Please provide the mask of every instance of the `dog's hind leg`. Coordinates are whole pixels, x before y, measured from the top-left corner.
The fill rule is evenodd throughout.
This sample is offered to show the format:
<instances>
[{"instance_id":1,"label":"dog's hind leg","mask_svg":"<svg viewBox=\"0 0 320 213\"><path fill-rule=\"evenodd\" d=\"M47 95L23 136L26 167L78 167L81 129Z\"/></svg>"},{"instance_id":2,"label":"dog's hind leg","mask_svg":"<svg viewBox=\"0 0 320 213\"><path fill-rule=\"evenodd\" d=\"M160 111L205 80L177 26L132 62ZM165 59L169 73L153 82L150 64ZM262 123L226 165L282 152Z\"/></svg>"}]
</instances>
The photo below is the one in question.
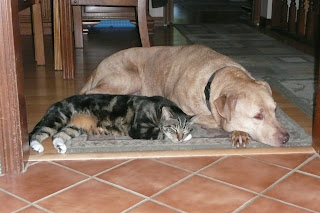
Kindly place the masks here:
<instances>
[{"instance_id":1,"label":"dog's hind leg","mask_svg":"<svg viewBox=\"0 0 320 213\"><path fill-rule=\"evenodd\" d=\"M136 73L127 73L117 74L111 73L109 76L102 79L95 85L93 84L89 87L85 87L81 90L80 94L95 94L99 93L106 94L133 94L140 91L141 89L141 81L140 76Z\"/></svg>"},{"instance_id":2,"label":"dog's hind leg","mask_svg":"<svg viewBox=\"0 0 320 213\"><path fill-rule=\"evenodd\" d=\"M107 92L108 90L108 88L104 88L104 85L100 85L102 86L96 87L94 88L84 92L84 94L102 94L106 93L111 94L111 92Z\"/></svg>"},{"instance_id":3,"label":"dog's hind leg","mask_svg":"<svg viewBox=\"0 0 320 213\"><path fill-rule=\"evenodd\" d=\"M142 83L138 82L134 85L130 85L133 83L127 83L123 82L123 84L116 85L112 84L101 84L85 92L85 94L133 94L141 90L141 84Z\"/></svg>"}]
</instances>

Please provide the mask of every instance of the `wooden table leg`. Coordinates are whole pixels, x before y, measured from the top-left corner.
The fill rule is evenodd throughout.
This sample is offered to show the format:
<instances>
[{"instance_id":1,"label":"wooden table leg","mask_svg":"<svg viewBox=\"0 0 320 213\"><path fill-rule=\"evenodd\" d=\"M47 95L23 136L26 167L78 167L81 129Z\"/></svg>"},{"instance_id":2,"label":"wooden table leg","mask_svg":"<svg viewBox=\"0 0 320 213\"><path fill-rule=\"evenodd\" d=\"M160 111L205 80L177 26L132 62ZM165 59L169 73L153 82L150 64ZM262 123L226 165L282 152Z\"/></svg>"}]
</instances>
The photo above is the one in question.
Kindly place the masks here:
<instances>
[{"instance_id":1,"label":"wooden table leg","mask_svg":"<svg viewBox=\"0 0 320 213\"><path fill-rule=\"evenodd\" d=\"M72 6L73 10L73 18L74 30L75 48L83 48L83 37L82 20L82 15L81 6Z\"/></svg>"},{"instance_id":2,"label":"wooden table leg","mask_svg":"<svg viewBox=\"0 0 320 213\"><path fill-rule=\"evenodd\" d=\"M168 0L167 4L165 5L163 15L164 13L164 22L165 26L172 24L173 18L173 0Z\"/></svg>"},{"instance_id":3,"label":"wooden table leg","mask_svg":"<svg viewBox=\"0 0 320 213\"><path fill-rule=\"evenodd\" d=\"M73 44L72 25L72 10L71 1L69 0L60 0L59 3L60 26L61 50L62 62L63 74L63 78L66 79L74 79L75 70L74 61L74 48Z\"/></svg>"}]
</instances>

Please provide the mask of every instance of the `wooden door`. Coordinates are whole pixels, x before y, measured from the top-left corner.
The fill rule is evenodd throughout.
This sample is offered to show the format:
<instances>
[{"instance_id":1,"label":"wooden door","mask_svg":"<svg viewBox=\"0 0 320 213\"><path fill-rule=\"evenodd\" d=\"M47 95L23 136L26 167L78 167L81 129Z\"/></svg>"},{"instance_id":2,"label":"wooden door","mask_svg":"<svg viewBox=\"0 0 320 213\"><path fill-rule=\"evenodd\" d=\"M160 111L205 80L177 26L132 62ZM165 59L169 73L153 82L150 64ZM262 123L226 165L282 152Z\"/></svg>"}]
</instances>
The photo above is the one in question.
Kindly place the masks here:
<instances>
[{"instance_id":1,"label":"wooden door","mask_svg":"<svg viewBox=\"0 0 320 213\"><path fill-rule=\"evenodd\" d=\"M317 88L316 103L316 107L314 113L313 131L313 148L314 148L316 152L320 154L320 90L318 89ZM319 74L320 68L318 64L318 68L317 69ZM318 88L320 87L319 80L318 82ZM320 58L318 56L318 62ZM318 78L319 79L320 81L320 78Z\"/></svg>"},{"instance_id":2,"label":"wooden door","mask_svg":"<svg viewBox=\"0 0 320 213\"><path fill-rule=\"evenodd\" d=\"M312 139L313 137L313 148L317 151L315 152L320 153L320 38L320 17L318 14L316 24L316 35L315 33L317 39L315 39L316 43L315 65L315 72L318 79L318 84L316 90L316 106L314 111L313 130Z\"/></svg>"},{"instance_id":3,"label":"wooden door","mask_svg":"<svg viewBox=\"0 0 320 213\"><path fill-rule=\"evenodd\" d=\"M0 80L0 144L1 174L10 174L22 172L24 168L24 163L27 159L29 154L28 138L27 129L26 110L24 93L22 57L18 13L18 1L6 0L1 0L0 3Z\"/></svg>"}]
</instances>

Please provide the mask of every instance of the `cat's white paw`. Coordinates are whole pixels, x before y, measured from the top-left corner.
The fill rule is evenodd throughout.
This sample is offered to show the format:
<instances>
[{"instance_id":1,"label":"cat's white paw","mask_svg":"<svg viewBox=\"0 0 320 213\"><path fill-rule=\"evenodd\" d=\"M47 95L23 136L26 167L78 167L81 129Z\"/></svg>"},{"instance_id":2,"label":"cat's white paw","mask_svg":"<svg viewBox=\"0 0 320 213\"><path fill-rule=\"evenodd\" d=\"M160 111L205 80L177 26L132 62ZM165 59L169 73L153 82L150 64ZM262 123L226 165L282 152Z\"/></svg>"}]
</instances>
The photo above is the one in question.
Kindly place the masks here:
<instances>
[{"instance_id":1,"label":"cat's white paw","mask_svg":"<svg viewBox=\"0 0 320 213\"><path fill-rule=\"evenodd\" d=\"M33 150L40 153L44 151L44 147L37 141L34 141L30 142L30 145Z\"/></svg>"},{"instance_id":2,"label":"cat's white paw","mask_svg":"<svg viewBox=\"0 0 320 213\"><path fill-rule=\"evenodd\" d=\"M53 143L54 146L58 153L65 153L67 150L67 148L64 142L61 138L55 138L52 143Z\"/></svg>"},{"instance_id":3,"label":"cat's white paw","mask_svg":"<svg viewBox=\"0 0 320 213\"><path fill-rule=\"evenodd\" d=\"M183 140L186 141L187 141L191 139L192 137L192 135L190 134Z\"/></svg>"}]
</instances>

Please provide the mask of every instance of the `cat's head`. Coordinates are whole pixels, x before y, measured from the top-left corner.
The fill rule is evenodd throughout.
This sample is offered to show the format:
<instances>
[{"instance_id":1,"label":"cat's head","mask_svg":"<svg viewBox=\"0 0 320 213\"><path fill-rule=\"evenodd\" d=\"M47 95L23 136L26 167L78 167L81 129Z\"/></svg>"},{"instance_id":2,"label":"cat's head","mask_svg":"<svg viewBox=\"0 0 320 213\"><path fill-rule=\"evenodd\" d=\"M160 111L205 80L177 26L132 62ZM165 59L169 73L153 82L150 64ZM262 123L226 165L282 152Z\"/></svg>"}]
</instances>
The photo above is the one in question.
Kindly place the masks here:
<instances>
[{"instance_id":1,"label":"cat's head","mask_svg":"<svg viewBox=\"0 0 320 213\"><path fill-rule=\"evenodd\" d=\"M186 141L191 139L192 137L191 133L192 131L192 126L195 116L191 116L187 115L181 111L182 110L176 111L169 108L171 107L162 107L161 119L160 126L161 130L165 136L173 142L176 143Z\"/></svg>"}]
</instances>

